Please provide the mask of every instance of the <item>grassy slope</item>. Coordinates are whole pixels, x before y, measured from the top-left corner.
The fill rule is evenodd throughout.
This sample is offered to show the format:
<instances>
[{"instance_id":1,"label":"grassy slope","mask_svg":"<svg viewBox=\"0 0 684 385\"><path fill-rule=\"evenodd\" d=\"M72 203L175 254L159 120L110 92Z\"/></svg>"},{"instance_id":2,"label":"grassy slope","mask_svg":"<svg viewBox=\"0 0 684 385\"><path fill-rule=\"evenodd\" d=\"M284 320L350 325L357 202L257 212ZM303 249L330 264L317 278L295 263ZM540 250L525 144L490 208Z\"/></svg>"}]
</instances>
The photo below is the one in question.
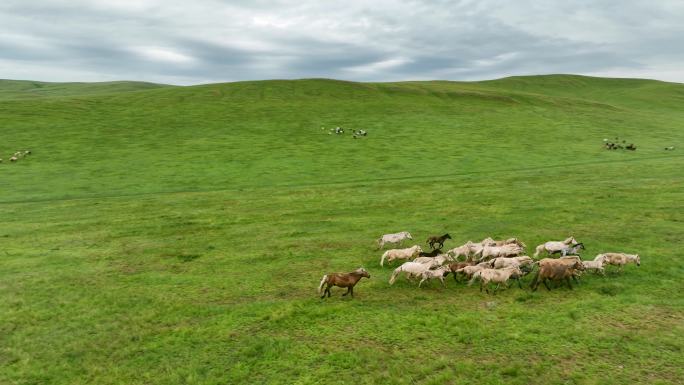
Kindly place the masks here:
<instances>
[{"instance_id":1,"label":"grassy slope","mask_svg":"<svg viewBox=\"0 0 684 385\"><path fill-rule=\"evenodd\" d=\"M26 97L15 87L0 104L1 158L19 148L32 148L34 156L16 164L0 163L3 193L0 197L2 252L0 274L0 383L160 383L325 382L468 383L676 383L683 375L682 269L676 252L682 249L683 158L679 152L665 153L661 148L684 140L684 111L679 108L684 86L650 81L544 76L471 83L437 82L362 84L326 80L247 82L102 94L92 85L85 96L73 90L38 99ZM492 298L450 280L446 290L433 286L419 290L404 281L388 288L389 268L381 269L371 241L381 233L407 229L421 242L428 234L449 231L455 239L450 247L472 238L519 236L530 245L572 234L588 245L587 256L610 249L641 253L643 265L606 278L588 277L578 290L529 293L515 288ZM323 272L348 270L364 264L373 278L360 284L356 300L316 300L314 290ZM602 151L600 139L618 135L638 144L636 153ZM320 126L364 127L371 134L362 140L327 135Z\"/></svg>"},{"instance_id":2,"label":"grassy slope","mask_svg":"<svg viewBox=\"0 0 684 385\"><path fill-rule=\"evenodd\" d=\"M58 83L18 80L10 80L0 79L0 100L25 99L35 99L49 97L59 97L78 96L119 93L155 89L169 86L159 84L142 82L124 81L103 82L95 83Z\"/></svg>"}]
</instances>

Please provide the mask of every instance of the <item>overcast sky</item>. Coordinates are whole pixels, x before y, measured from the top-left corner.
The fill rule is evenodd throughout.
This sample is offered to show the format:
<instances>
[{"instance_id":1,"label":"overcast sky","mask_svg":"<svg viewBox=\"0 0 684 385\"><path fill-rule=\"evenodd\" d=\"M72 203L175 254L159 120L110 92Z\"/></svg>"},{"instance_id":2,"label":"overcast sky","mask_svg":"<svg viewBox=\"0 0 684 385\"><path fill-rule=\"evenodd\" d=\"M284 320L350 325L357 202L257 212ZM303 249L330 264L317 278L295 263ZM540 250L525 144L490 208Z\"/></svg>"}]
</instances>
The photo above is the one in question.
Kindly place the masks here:
<instances>
[{"instance_id":1,"label":"overcast sky","mask_svg":"<svg viewBox=\"0 0 684 385\"><path fill-rule=\"evenodd\" d=\"M573 1L529 0L398 1L392 0L355 1L309 0L256 1L186 0L0 0L0 78L63 81L139 80L175 84L189 84L256 79L321 77L365 81L417 80L424 79L474 80L529 74L568 73L621 77L639 77L684 82L684 0L577 0Z\"/></svg>"}]
</instances>

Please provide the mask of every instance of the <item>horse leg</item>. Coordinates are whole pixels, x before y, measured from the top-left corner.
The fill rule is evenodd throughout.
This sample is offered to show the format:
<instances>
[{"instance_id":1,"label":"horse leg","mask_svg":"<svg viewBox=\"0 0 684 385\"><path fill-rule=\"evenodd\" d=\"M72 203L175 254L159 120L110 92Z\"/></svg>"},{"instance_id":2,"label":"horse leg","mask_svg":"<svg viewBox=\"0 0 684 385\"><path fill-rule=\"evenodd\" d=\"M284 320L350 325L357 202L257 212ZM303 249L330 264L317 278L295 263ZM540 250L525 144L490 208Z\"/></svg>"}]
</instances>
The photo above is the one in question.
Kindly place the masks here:
<instances>
[{"instance_id":1,"label":"horse leg","mask_svg":"<svg viewBox=\"0 0 684 385\"><path fill-rule=\"evenodd\" d=\"M346 292L341 296L345 296L350 293L351 289L351 287L348 287L347 292Z\"/></svg>"},{"instance_id":2,"label":"horse leg","mask_svg":"<svg viewBox=\"0 0 684 385\"><path fill-rule=\"evenodd\" d=\"M349 289L350 295L351 293L351 297L352 299L354 298L353 291L353 287L352 285Z\"/></svg>"},{"instance_id":3,"label":"horse leg","mask_svg":"<svg viewBox=\"0 0 684 385\"><path fill-rule=\"evenodd\" d=\"M545 278L544 277L543 282L548 291L552 291L551 290L547 282L547 279Z\"/></svg>"},{"instance_id":4,"label":"horse leg","mask_svg":"<svg viewBox=\"0 0 684 385\"><path fill-rule=\"evenodd\" d=\"M332 286L333 285L328 285L326 289L327 295L328 293L328 298L332 297L331 296L331 290L330 290Z\"/></svg>"},{"instance_id":5,"label":"horse leg","mask_svg":"<svg viewBox=\"0 0 684 385\"><path fill-rule=\"evenodd\" d=\"M441 277L439 278L441 282L443 287L446 288L446 285L444 281L443 277Z\"/></svg>"},{"instance_id":6,"label":"horse leg","mask_svg":"<svg viewBox=\"0 0 684 385\"><path fill-rule=\"evenodd\" d=\"M418 287L420 288L422 284L426 279L427 278L422 278L420 282L419 283Z\"/></svg>"},{"instance_id":7,"label":"horse leg","mask_svg":"<svg viewBox=\"0 0 684 385\"><path fill-rule=\"evenodd\" d=\"M569 277L566 277L566 282L567 284L570 289L571 291L572 289L572 287L571 282Z\"/></svg>"},{"instance_id":8,"label":"horse leg","mask_svg":"<svg viewBox=\"0 0 684 385\"><path fill-rule=\"evenodd\" d=\"M522 290L522 286L521 283L520 278L516 278L517 283L518 282L520 290L521 288Z\"/></svg>"}]
</instances>

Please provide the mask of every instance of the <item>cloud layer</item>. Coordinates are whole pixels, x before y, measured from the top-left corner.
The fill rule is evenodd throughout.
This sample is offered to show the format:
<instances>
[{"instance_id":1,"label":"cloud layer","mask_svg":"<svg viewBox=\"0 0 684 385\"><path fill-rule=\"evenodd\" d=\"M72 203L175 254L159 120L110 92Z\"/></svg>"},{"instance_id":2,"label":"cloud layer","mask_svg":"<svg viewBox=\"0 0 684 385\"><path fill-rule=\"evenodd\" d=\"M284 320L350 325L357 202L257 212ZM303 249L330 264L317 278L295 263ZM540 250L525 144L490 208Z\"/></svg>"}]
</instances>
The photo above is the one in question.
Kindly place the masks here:
<instances>
[{"instance_id":1,"label":"cloud layer","mask_svg":"<svg viewBox=\"0 0 684 385\"><path fill-rule=\"evenodd\" d=\"M522 0L402 1L389 0L359 1L282 0L278 1L159 0L4 0L0 4L0 78L64 81L140 80L176 84L188 84L255 79L324 77L364 81L384 81L430 79L473 80L525 74L570 73L605 76L642 77L684 82L684 22L684 2L663 0L651 2L632 0L575 1L571 2Z\"/></svg>"}]
</instances>

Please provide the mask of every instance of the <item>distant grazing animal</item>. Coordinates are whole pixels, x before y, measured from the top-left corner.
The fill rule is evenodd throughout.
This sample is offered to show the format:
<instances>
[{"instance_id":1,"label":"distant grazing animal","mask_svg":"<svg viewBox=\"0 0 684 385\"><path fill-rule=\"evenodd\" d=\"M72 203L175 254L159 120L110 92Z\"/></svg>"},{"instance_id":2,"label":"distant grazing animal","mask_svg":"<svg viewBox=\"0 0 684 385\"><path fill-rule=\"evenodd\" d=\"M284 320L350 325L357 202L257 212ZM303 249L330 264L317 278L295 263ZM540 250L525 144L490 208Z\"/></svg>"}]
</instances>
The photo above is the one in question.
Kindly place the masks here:
<instances>
[{"instance_id":1,"label":"distant grazing animal","mask_svg":"<svg viewBox=\"0 0 684 385\"><path fill-rule=\"evenodd\" d=\"M571 236L563 241L550 241L543 244L537 246L535 250L534 257L538 257L542 252L551 253L562 250L568 246L574 246L578 243L575 238Z\"/></svg>"},{"instance_id":2,"label":"distant grazing animal","mask_svg":"<svg viewBox=\"0 0 684 385\"><path fill-rule=\"evenodd\" d=\"M327 292L328 297L332 296L330 290L331 286L346 287L348 291L342 295L345 296L350 293L352 298L354 297L353 293L353 289L360 279L364 277L370 278L370 274L363 268L360 268L350 273L330 273L323 276L318 289L318 293L324 293L320 298L324 298ZM323 292L323 286L327 286Z\"/></svg>"},{"instance_id":3,"label":"distant grazing animal","mask_svg":"<svg viewBox=\"0 0 684 385\"><path fill-rule=\"evenodd\" d=\"M548 280L555 281L566 281L569 288L572 289L572 285L570 281L571 277L575 279L575 274L580 271L584 270L582 262L574 260L559 260L548 258L546 258L539 261L539 268L530 286L534 292L536 291L540 282L543 282L546 288L550 291L550 288L547 282Z\"/></svg>"},{"instance_id":4,"label":"distant grazing animal","mask_svg":"<svg viewBox=\"0 0 684 385\"><path fill-rule=\"evenodd\" d=\"M671 151L675 149L675 147L674 146L671 146L663 148L667 151Z\"/></svg>"},{"instance_id":5,"label":"distant grazing animal","mask_svg":"<svg viewBox=\"0 0 684 385\"><path fill-rule=\"evenodd\" d=\"M13 156L8 159L12 162L15 162L19 159L15 156Z\"/></svg>"},{"instance_id":6,"label":"distant grazing animal","mask_svg":"<svg viewBox=\"0 0 684 385\"><path fill-rule=\"evenodd\" d=\"M618 272L621 272L624 266L628 263L634 263L638 266L640 266L640 258L638 254L612 253L604 253L599 255L604 257L605 264L613 265L618 266Z\"/></svg>"},{"instance_id":7,"label":"distant grazing animal","mask_svg":"<svg viewBox=\"0 0 684 385\"><path fill-rule=\"evenodd\" d=\"M625 148L625 149L633 151L634 151L638 148L633 144L628 144Z\"/></svg>"},{"instance_id":8,"label":"distant grazing animal","mask_svg":"<svg viewBox=\"0 0 684 385\"><path fill-rule=\"evenodd\" d=\"M384 262L386 259L389 264L396 259L409 259L414 258L422 252L422 248L418 245L411 246L413 247L402 249L391 249L386 251L382 256L380 261L380 265L384 267Z\"/></svg>"},{"instance_id":9,"label":"distant grazing animal","mask_svg":"<svg viewBox=\"0 0 684 385\"><path fill-rule=\"evenodd\" d=\"M396 244L400 244L403 240L407 239L411 240L413 239L410 233L406 231L401 232L392 234L386 234L377 240L378 245L378 249L382 249L386 243Z\"/></svg>"},{"instance_id":10,"label":"distant grazing animal","mask_svg":"<svg viewBox=\"0 0 684 385\"><path fill-rule=\"evenodd\" d=\"M507 281L512 278L518 280L519 287L522 288L519 278L523 275L523 273L518 266L512 266L502 269L483 269L473 274L473 276L468 285L472 285L477 279L480 279L480 293L483 287L485 287L487 293L489 293L488 287L490 282L498 283L494 291L495 293L502 282L508 288Z\"/></svg>"},{"instance_id":11,"label":"distant grazing animal","mask_svg":"<svg viewBox=\"0 0 684 385\"><path fill-rule=\"evenodd\" d=\"M450 270L448 266L442 266L438 268L433 270L426 270L422 272L421 277L422 278L418 285L419 289L424 281L428 280L433 279L439 279L443 287L446 287L446 285L443 278L449 274Z\"/></svg>"},{"instance_id":12,"label":"distant grazing animal","mask_svg":"<svg viewBox=\"0 0 684 385\"><path fill-rule=\"evenodd\" d=\"M439 244L439 246L440 250L443 246L444 241L447 239L452 239L450 235L448 233L441 236L431 236L427 239L426 243L430 246L431 249L435 249L435 244Z\"/></svg>"},{"instance_id":13,"label":"distant grazing animal","mask_svg":"<svg viewBox=\"0 0 684 385\"><path fill-rule=\"evenodd\" d=\"M420 276L424 271L429 270L429 265L415 262L406 262L395 269L390 278L389 283L391 285L393 285L397 278L403 272L409 281L414 277Z\"/></svg>"},{"instance_id":14,"label":"distant grazing animal","mask_svg":"<svg viewBox=\"0 0 684 385\"><path fill-rule=\"evenodd\" d=\"M486 246L482 248L476 256L479 256L479 260L488 260L492 258L503 257L511 257L518 256L524 252L523 248L515 244L506 244L502 246Z\"/></svg>"}]
</instances>

